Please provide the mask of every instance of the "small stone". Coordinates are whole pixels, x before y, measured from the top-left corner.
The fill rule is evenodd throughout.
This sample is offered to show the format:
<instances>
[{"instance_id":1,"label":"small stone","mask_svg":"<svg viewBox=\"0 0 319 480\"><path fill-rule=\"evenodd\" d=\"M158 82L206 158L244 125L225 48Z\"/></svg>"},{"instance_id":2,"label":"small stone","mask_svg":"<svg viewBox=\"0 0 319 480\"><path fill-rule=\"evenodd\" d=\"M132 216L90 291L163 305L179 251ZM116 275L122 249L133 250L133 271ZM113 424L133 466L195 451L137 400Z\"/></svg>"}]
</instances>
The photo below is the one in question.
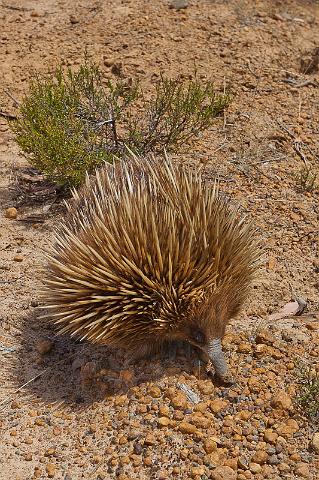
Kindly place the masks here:
<instances>
[{"instance_id":1,"label":"small stone","mask_svg":"<svg viewBox=\"0 0 319 480\"><path fill-rule=\"evenodd\" d=\"M34 469L34 475L33 473L34 478L40 478L42 474L42 472L40 468L36 466Z\"/></svg>"},{"instance_id":2,"label":"small stone","mask_svg":"<svg viewBox=\"0 0 319 480\"><path fill-rule=\"evenodd\" d=\"M280 460L277 455L272 455L268 457L267 463L270 465L278 465L280 462Z\"/></svg>"},{"instance_id":3,"label":"small stone","mask_svg":"<svg viewBox=\"0 0 319 480\"><path fill-rule=\"evenodd\" d=\"M262 464L266 463L268 459L268 455L265 451L261 450L257 450L254 455L253 454L252 461L253 463Z\"/></svg>"},{"instance_id":4,"label":"small stone","mask_svg":"<svg viewBox=\"0 0 319 480\"><path fill-rule=\"evenodd\" d=\"M224 461L224 466L228 466L234 470L235 471L237 471L238 465L238 459L236 458L229 458Z\"/></svg>"},{"instance_id":5,"label":"small stone","mask_svg":"<svg viewBox=\"0 0 319 480\"><path fill-rule=\"evenodd\" d=\"M217 443L213 440L207 439L204 443L204 450L209 454L217 450Z\"/></svg>"},{"instance_id":6,"label":"small stone","mask_svg":"<svg viewBox=\"0 0 319 480\"><path fill-rule=\"evenodd\" d=\"M157 474L157 479L160 480L165 480L169 479L169 474L167 470L164 469L160 470Z\"/></svg>"},{"instance_id":7,"label":"small stone","mask_svg":"<svg viewBox=\"0 0 319 480\"><path fill-rule=\"evenodd\" d=\"M250 353L252 352L252 348L251 344L250 344L246 342L243 342L238 345L238 352L241 353Z\"/></svg>"},{"instance_id":8,"label":"small stone","mask_svg":"<svg viewBox=\"0 0 319 480\"><path fill-rule=\"evenodd\" d=\"M277 341L276 337L266 330L261 330L257 333L256 338L256 343L259 344L264 344L269 346L273 346L273 344Z\"/></svg>"},{"instance_id":9,"label":"small stone","mask_svg":"<svg viewBox=\"0 0 319 480\"><path fill-rule=\"evenodd\" d=\"M123 435L119 437L118 441L119 445L124 445L128 443L128 440L126 436Z\"/></svg>"},{"instance_id":10,"label":"small stone","mask_svg":"<svg viewBox=\"0 0 319 480\"><path fill-rule=\"evenodd\" d=\"M98 464L102 461L103 457L100 455L93 455L92 460L92 461L94 464Z\"/></svg>"},{"instance_id":11,"label":"small stone","mask_svg":"<svg viewBox=\"0 0 319 480\"><path fill-rule=\"evenodd\" d=\"M237 476L237 474L233 469L228 466L217 466L213 471L210 478L213 480L236 480Z\"/></svg>"},{"instance_id":12,"label":"small stone","mask_svg":"<svg viewBox=\"0 0 319 480\"><path fill-rule=\"evenodd\" d=\"M57 451L53 448L48 448L50 449L47 449L44 455L47 457L50 456L55 455L53 454Z\"/></svg>"},{"instance_id":13,"label":"small stone","mask_svg":"<svg viewBox=\"0 0 319 480\"><path fill-rule=\"evenodd\" d=\"M191 424L187 422L181 422L178 426L178 428L181 433L188 434L193 434L197 432L197 430L196 426Z\"/></svg>"},{"instance_id":14,"label":"small stone","mask_svg":"<svg viewBox=\"0 0 319 480\"><path fill-rule=\"evenodd\" d=\"M45 426L45 421L41 418L36 418L35 422L34 423L35 425L40 426Z\"/></svg>"},{"instance_id":15,"label":"small stone","mask_svg":"<svg viewBox=\"0 0 319 480\"><path fill-rule=\"evenodd\" d=\"M151 466L153 463L152 457L148 456L146 457L144 457L143 462L146 466Z\"/></svg>"},{"instance_id":16,"label":"small stone","mask_svg":"<svg viewBox=\"0 0 319 480\"><path fill-rule=\"evenodd\" d=\"M13 258L14 261L18 262L22 262L24 258L23 255L19 254L16 254Z\"/></svg>"},{"instance_id":17,"label":"small stone","mask_svg":"<svg viewBox=\"0 0 319 480\"><path fill-rule=\"evenodd\" d=\"M260 473L262 469L263 468L259 465L261 464L255 463L250 463L249 466L249 470L254 474Z\"/></svg>"},{"instance_id":18,"label":"small stone","mask_svg":"<svg viewBox=\"0 0 319 480\"><path fill-rule=\"evenodd\" d=\"M211 424L211 420L203 415L201 412L195 412L190 418L190 422L194 424L197 428L204 429L206 429L205 430L209 428Z\"/></svg>"},{"instance_id":19,"label":"small stone","mask_svg":"<svg viewBox=\"0 0 319 480\"><path fill-rule=\"evenodd\" d=\"M172 405L174 409L182 409L186 408L187 404L187 399L186 395L181 392L177 393L176 394L171 400L171 405Z\"/></svg>"},{"instance_id":20,"label":"small stone","mask_svg":"<svg viewBox=\"0 0 319 480\"><path fill-rule=\"evenodd\" d=\"M153 398L157 398L161 397L161 392L160 388L156 386L152 386L149 390L148 392L151 397Z\"/></svg>"},{"instance_id":21,"label":"small stone","mask_svg":"<svg viewBox=\"0 0 319 480\"><path fill-rule=\"evenodd\" d=\"M248 468L248 463L246 459L244 458L246 457L239 457L238 460L238 468L242 469L243 470L247 470Z\"/></svg>"},{"instance_id":22,"label":"small stone","mask_svg":"<svg viewBox=\"0 0 319 480\"><path fill-rule=\"evenodd\" d=\"M48 475L49 478L53 478L54 477L56 472L56 468L54 464L50 463L49 462L46 466L46 471Z\"/></svg>"},{"instance_id":23,"label":"small stone","mask_svg":"<svg viewBox=\"0 0 319 480\"><path fill-rule=\"evenodd\" d=\"M104 57L103 62L106 67L111 67L114 63L114 59Z\"/></svg>"},{"instance_id":24,"label":"small stone","mask_svg":"<svg viewBox=\"0 0 319 480\"><path fill-rule=\"evenodd\" d=\"M170 8L177 10L186 9L189 5L189 4L188 0L172 0L170 4Z\"/></svg>"},{"instance_id":25,"label":"small stone","mask_svg":"<svg viewBox=\"0 0 319 480\"><path fill-rule=\"evenodd\" d=\"M278 434L272 430L270 429L266 429L264 433L264 441L268 443L275 444L278 437Z\"/></svg>"},{"instance_id":26,"label":"small stone","mask_svg":"<svg viewBox=\"0 0 319 480\"><path fill-rule=\"evenodd\" d=\"M296 466L295 471L294 471L297 478L310 478L310 472L308 464L304 463L298 463Z\"/></svg>"},{"instance_id":27,"label":"small stone","mask_svg":"<svg viewBox=\"0 0 319 480\"><path fill-rule=\"evenodd\" d=\"M318 432L316 433L315 433L311 441L311 445L314 451L319 454L319 432Z\"/></svg>"},{"instance_id":28,"label":"small stone","mask_svg":"<svg viewBox=\"0 0 319 480\"><path fill-rule=\"evenodd\" d=\"M219 399L212 400L210 403L210 408L213 413L216 414L225 409L228 405L228 401L224 400L217 398Z\"/></svg>"},{"instance_id":29,"label":"small stone","mask_svg":"<svg viewBox=\"0 0 319 480\"><path fill-rule=\"evenodd\" d=\"M279 468L277 469L281 471L280 472L286 473L290 472L290 467L287 463L283 462L279 464L277 468Z\"/></svg>"},{"instance_id":30,"label":"small stone","mask_svg":"<svg viewBox=\"0 0 319 480\"><path fill-rule=\"evenodd\" d=\"M135 442L133 449L135 454L139 455L142 454L143 450L143 449L142 445L138 442Z\"/></svg>"},{"instance_id":31,"label":"small stone","mask_svg":"<svg viewBox=\"0 0 319 480\"><path fill-rule=\"evenodd\" d=\"M301 455L298 453L296 452L290 455L290 460L294 461L295 462L299 462L301 459Z\"/></svg>"},{"instance_id":32,"label":"small stone","mask_svg":"<svg viewBox=\"0 0 319 480\"><path fill-rule=\"evenodd\" d=\"M212 394L214 390L214 386L211 380L206 381L204 380L203 380L198 383L198 388L200 392L204 395L208 395Z\"/></svg>"},{"instance_id":33,"label":"small stone","mask_svg":"<svg viewBox=\"0 0 319 480\"><path fill-rule=\"evenodd\" d=\"M53 342L49 341L51 340L42 339L36 344L36 348L38 352L42 355L44 355L48 353L52 350L53 346Z\"/></svg>"},{"instance_id":34,"label":"small stone","mask_svg":"<svg viewBox=\"0 0 319 480\"><path fill-rule=\"evenodd\" d=\"M198 476L202 477L205 473L205 468L203 467L199 466L197 467L192 467L191 472L191 476L192 478L196 478Z\"/></svg>"},{"instance_id":35,"label":"small stone","mask_svg":"<svg viewBox=\"0 0 319 480\"><path fill-rule=\"evenodd\" d=\"M156 444L156 440L154 436L155 435L153 435L149 433L149 434L146 435L144 442L145 445L150 446L154 445Z\"/></svg>"},{"instance_id":36,"label":"small stone","mask_svg":"<svg viewBox=\"0 0 319 480\"><path fill-rule=\"evenodd\" d=\"M161 427L166 427L170 424L170 420L166 417L161 417L159 418L158 418L157 422L160 428Z\"/></svg>"},{"instance_id":37,"label":"small stone","mask_svg":"<svg viewBox=\"0 0 319 480\"><path fill-rule=\"evenodd\" d=\"M79 23L80 20L74 15L70 15L70 22L71 24L75 24Z\"/></svg>"},{"instance_id":38,"label":"small stone","mask_svg":"<svg viewBox=\"0 0 319 480\"><path fill-rule=\"evenodd\" d=\"M319 322L313 322L309 323L306 323L305 325L308 330L310 330L314 331L319 330Z\"/></svg>"},{"instance_id":39,"label":"small stone","mask_svg":"<svg viewBox=\"0 0 319 480\"><path fill-rule=\"evenodd\" d=\"M243 410L237 413L239 414L235 415L242 420L246 421L250 419L252 415L252 412L251 412L247 410Z\"/></svg>"},{"instance_id":40,"label":"small stone","mask_svg":"<svg viewBox=\"0 0 319 480\"><path fill-rule=\"evenodd\" d=\"M280 425L277 429L277 433L280 435L284 437L287 436L291 436L299 430L299 426L295 419L290 419L284 424Z\"/></svg>"},{"instance_id":41,"label":"small stone","mask_svg":"<svg viewBox=\"0 0 319 480\"><path fill-rule=\"evenodd\" d=\"M282 391L277 392L275 396L272 398L271 402L271 406L275 408L280 408L284 410L289 410L292 406L292 401L290 397L285 391L281 390Z\"/></svg>"},{"instance_id":42,"label":"small stone","mask_svg":"<svg viewBox=\"0 0 319 480\"><path fill-rule=\"evenodd\" d=\"M205 413L207 410L209 406L209 403L207 402L200 402L194 406L194 411L197 412Z\"/></svg>"},{"instance_id":43,"label":"small stone","mask_svg":"<svg viewBox=\"0 0 319 480\"><path fill-rule=\"evenodd\" d=\"M27 461L32 461L32 453L28 452L30 453L26 453L24 456L24 459Z\"/></svg>"},{"instance_id":44,"label":"small stone","mask_svg":"<svg viewBox=\"0 0 319 480\"><path fill-rule=\"evenodd\" d=\"M169 417L170 415L170 410L168 406L167 405L163 405L159 407L159 413L162 417L163 416Z\"/></svg>"},{"instance_id":45,"label":"small stone","mask_svg":"<svg viewBox=\"0 0 319 480\"><path fill-rule=\"evenodd\" d=\"M17 213L18 215L17 209L13 207L9 207L11 208L7 208L5 212L5 217L11 219L16 219L17 217Z\"/></svg>"}]
</instances>

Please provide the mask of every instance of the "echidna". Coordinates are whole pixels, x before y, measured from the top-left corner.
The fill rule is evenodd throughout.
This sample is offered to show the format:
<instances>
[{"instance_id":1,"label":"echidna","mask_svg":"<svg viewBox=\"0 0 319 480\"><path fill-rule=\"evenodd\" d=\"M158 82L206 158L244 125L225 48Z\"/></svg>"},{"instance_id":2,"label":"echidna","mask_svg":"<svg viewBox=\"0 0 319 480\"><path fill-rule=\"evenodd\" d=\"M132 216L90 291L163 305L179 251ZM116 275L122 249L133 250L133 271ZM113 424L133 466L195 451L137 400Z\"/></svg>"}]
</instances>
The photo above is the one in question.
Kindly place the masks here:
<instances>
[{"instance_id":1,"label":"echidna","mask_svg":"<svg viewBox=\"0 0 319 480\"><path fill-rule=\"evenodd\" d=\"M222 352L221 341L228 321L237 315L246 297L258 265L259 249L254 233L246 218L240 218L237 208L230 205L218 191L217 181L212 185L204 181L200 173L173 162L166 158L126 158L111 165L104 165L93 178L88 177L82 190L74 192L72 202L68 204L68 213L56 236L56 243L49 258L46 282L46 307L62 333L68 332L72 335L96 343L120 346L135 353L150 353L170 341L180 340L188 342L207 354L218 378L228 378L227 366Z\"/></svg>"}]
</instances>

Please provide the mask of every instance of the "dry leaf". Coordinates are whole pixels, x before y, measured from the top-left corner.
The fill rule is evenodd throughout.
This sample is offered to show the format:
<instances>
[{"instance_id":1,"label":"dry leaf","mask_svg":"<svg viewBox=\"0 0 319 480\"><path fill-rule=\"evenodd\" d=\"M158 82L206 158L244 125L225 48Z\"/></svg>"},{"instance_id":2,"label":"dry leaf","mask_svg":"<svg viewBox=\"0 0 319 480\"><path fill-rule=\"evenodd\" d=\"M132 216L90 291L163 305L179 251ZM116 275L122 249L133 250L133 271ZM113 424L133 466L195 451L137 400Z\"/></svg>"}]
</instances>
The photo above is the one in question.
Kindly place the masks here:
<instances>
[{"instance_id":1,"label":"dry leaf","mask_svg":"<svg viewBox=\"0 0 319 480\"><path fill-rule=\"evenodd\" d=\"M300 307L298 302L297 301L293 301L286 304L279 312L272 314L268 317L269 320L274 321L282 319L286 317L295 315L300 311Z\"/></svg>"}]
</instances>

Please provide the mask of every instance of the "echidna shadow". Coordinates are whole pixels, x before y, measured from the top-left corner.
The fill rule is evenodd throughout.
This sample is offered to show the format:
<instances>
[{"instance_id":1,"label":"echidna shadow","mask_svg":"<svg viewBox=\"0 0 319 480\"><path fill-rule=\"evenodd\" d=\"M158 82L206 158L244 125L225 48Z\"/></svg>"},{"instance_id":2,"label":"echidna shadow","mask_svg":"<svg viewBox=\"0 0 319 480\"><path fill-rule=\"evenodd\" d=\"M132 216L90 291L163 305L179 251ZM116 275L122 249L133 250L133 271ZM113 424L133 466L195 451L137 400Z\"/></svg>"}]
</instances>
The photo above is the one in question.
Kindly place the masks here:
<instances>
[{"instance_id":1,"label":"echidna shadow","mask_svg":"<svg viewBox=\"0 0 319 480\"><path fill-rule=\"evenodd\" d=\"M52 324L39 320L37 311L22 319L21 326L21 342L19 348L19 355L13 355L11 361L7 364L8 373L14 380L17 388L26 385L19 394L25 399L32 398L49 405L62 403L66 406L70 406L72 410L84 408L95 401L102 400L107 396L112 396L128 392L132 386L140 385L145 382L158 381L179 371L188 374L192 373L194 365L198 366L198 360L195 352L186 348L181 344L175 344L176 348L164 349L153 356L151 361L147 357L136 360L126 354L125 349L92 344L88 342L81 342L66 335L56 335L56 330ZM43 339L52 341L52 350L44 355L40 355L37 348ZM132 372L132 378L128 379L122 377L123 370Z\"/></svg>"},{"instance_id":2,"label":"echidna shadow","mask_svg":"<svg viewBox=\"0 0 319 480\"><path fill-rule=\"evenodd\" d=\"M219 379L226 382L231 381L221 346L221 339L230 320L238 315L246 299L259 266L260 250L254 230L247 219L219 193L217 181L213 185L204 181L199 171L173 162L168 158L143 158L130 155L111 165L107 164L86 180L85 186L73 195L65 220L58 227L44 276L45 286L43 297L47 320L56 324L60 333L96 344L123 348L130 355L140 357L158 352L165 344L174 341L184 341L195 347L203 354Z\"/></svg>"}]
</instances>

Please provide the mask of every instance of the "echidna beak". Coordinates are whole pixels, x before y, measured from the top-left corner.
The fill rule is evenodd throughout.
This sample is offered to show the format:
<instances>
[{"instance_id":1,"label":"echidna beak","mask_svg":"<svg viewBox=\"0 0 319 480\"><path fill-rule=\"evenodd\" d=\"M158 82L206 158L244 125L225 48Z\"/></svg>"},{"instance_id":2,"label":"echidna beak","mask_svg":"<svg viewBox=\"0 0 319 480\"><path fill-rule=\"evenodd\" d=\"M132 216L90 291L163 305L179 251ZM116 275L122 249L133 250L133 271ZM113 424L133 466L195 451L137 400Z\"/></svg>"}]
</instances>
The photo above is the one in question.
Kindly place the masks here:
<instances>
[{"instance_id":1,"label":"echidna beak","mask_svg":"<svg viewBox=\"0 0 319 480\"><path fill-rule=\"evenodd\" d=\"M207 349L207 354L214 368L215 372L215 376L224 383L230 385L234 384L235 382L231 376L228 371L228 366L222 349L221 338L211 340L208 344Z\"/></svg>"}]
</instances>

